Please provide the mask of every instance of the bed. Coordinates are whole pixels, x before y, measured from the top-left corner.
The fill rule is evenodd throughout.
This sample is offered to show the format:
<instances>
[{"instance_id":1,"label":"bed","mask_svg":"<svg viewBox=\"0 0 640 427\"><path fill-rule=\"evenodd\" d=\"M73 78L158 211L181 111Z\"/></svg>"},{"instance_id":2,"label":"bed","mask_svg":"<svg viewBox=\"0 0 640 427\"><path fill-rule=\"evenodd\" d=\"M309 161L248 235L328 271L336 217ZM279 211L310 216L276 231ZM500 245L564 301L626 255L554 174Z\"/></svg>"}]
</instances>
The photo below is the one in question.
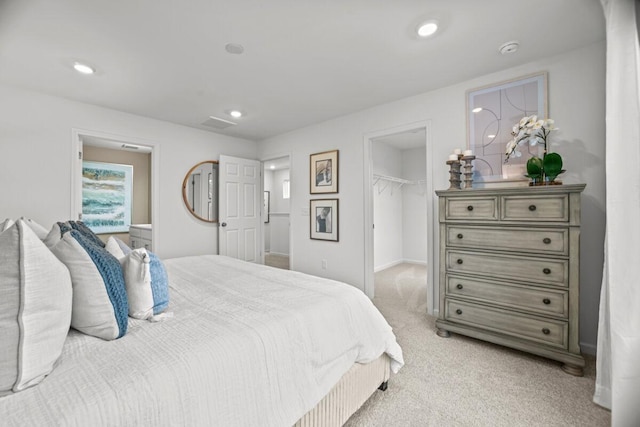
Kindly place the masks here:
<instances>
[{"instance_id":1,"label":"bed","mask_svg":"<svg viewBox=\"0 0 640 427\"><path fill-rule=\"evenodd\" d=\"M0 398L0 422L3 426L42 425L81 425L138 426L144 425L241 426L342 425L380 385L385 386L391 372L397 372L403 365L402 352L388 323L361 291L344 283L241 261L224 256L208 255L163 260L169 279L170 303L162 318L151 321L128 318L128 332L121 338L109 342L70 329L54 370L38 385Z\"/></svg>"}]
</instances>

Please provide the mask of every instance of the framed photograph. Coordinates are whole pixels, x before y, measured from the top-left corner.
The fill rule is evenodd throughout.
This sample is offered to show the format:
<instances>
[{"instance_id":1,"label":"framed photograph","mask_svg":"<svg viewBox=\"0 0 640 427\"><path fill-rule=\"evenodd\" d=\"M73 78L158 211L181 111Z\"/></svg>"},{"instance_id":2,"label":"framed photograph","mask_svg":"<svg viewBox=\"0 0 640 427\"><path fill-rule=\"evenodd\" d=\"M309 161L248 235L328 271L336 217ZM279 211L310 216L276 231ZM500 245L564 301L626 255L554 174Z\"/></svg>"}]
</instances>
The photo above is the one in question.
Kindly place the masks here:
<instances>
[{"instance_id":1,"label":"framed photograph","mask_svg":"<svg viewBox=\"0 0 640 427\"><path fill-rule=\"evenodd\" d=\"M132 186L133 166L98 162L83 161L82 198L82 221L93 231L97 234L128 232L131 223L132 205Z\"/></svg>"},{"instance_id":2,"label":"framed photograph","mask_svg":"<svg viewBox=\"0 0 640 427\"><path fill-rule=\"evenodd\" d=\"M542 119L547 118L547 72L539 73L467 91L466 113L467 117L468 149L472 150L476 157L473 162L474 170L473 183L492 182L521 181L526 180L526 162L532 156L538 154L534 147L523 151L523 156L519 158L512 158L505 164L506 144L513 138L511 134L513 126L519 123L520 119L526 116L536 115Z\"/></svg>"},{"instance_id":3,"label":"framed photograph","mask_svg":"<svg viewBox=\"0 0 640 427\"><path fill-rule=\"evenodd\" d=\"M270 202L270 192L268 191L264 191L263 207L264 215L264 223L269 223Z\"/></svg>"},{"instance_id":4,"label":"framed photograph","mask_svg":"<svg viewBox=\"0 0 640 427\"><path fill-rule=\"evenodd\" d=\"M334 193L338 193L338 150L332 150L334 151L329 151L310 155L310 194Z\"/></svg>"},{"instance_id":5,"label":"framed photograph","mask_svg":"<svg viewBox=\"0 0 640 427\"><path fill-rule=\"evenodd\" d=\"M338 199L312 199L310 202L310 238L312 239L333 241L337 242L339 238L338 229L339 229L338 204Z\"/></svg>"}]
</instances>

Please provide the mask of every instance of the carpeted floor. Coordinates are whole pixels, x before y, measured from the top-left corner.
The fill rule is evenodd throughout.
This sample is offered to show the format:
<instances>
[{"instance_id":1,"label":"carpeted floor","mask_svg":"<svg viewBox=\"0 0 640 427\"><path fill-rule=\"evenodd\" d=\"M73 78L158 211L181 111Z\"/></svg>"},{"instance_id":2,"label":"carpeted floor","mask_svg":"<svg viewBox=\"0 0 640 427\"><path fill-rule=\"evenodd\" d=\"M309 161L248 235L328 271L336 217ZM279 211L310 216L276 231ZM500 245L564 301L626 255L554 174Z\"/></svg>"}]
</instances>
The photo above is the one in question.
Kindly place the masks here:
<instances>
[{"instance_id":1,"label":"carpeted floor","mask_svg":"<svg viewBox=\"0 0 640 427\"><path fill-rule=\"evenodd\" d=\"M265 265L283 269L289 269L289 256L269 253L265 253Z\"/></svg>"},{"instance_id":2,"label":"carpeted floor","mask_svg":"<svg viewBox=\"0 0 640 427\"><path fill-rule=\"evenodd\" d=\"M404 353L405 365L397 375L392 375L386 392L377 391L347 423L347 427L374 426L597 426L610 426L610 412L592 403L595 381L595 362L593 357L587 356L587 366L584 377L574 377L563 372L558 362L455 334L448 338L439 338L435 332L435 318L426 314L426 267L404 263L376 274L374 303L392 326Z\"/></svg>"}]
</instances>

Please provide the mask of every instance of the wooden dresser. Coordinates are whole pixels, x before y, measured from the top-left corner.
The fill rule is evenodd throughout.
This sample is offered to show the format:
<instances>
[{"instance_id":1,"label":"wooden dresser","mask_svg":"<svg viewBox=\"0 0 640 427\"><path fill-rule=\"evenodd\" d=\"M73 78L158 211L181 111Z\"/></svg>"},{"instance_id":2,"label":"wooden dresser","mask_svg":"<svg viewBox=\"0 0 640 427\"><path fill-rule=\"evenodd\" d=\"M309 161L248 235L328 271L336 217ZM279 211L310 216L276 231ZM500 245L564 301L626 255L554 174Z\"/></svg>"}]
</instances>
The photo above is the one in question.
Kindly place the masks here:
<instances>
[{"instance_id":1,"label":"wooden dresser","mask_svg":"<svg viewBox=\"0 0 640 427\"><path fill-rule=\"evenodd\" d=\"M573 375L583 375L584 360L580 353L579 340L579 271L581 194L585 184L438 191L440 232L439 316L436 322L438 335L444 337L453 332L488 341L563 362L562 369Z\"/></svg>"}]
</instances>

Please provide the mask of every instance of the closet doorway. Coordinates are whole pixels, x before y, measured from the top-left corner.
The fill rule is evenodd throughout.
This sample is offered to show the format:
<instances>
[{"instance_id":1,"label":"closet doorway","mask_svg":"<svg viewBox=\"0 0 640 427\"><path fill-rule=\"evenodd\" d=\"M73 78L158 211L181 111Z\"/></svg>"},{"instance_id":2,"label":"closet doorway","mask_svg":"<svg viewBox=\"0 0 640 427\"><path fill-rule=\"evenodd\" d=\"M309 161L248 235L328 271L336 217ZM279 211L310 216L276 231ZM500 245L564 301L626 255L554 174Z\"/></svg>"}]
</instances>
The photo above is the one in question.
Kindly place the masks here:
<instances>
[{"instance_id":1,"label":"closet doorway","mask_svg":"<svg viewBox=\"0 0 640 427\"><path fill-rule=\"evenodd\" d=\"M372 298L376 295L375 280L377 273L395 271L411 280L420 279L425 285L420 291L422 304L429 313L433 311L433 232L432 215L433 204L431 174L431 151L429 143L429 122L408 125L365 135L365 182L369 189L365 193L365 292ZM398 292L402 292L402 277L398 277Z\"/></svg>"},{"instance_id":2,"label":"closet doorway","mask_svg":"<svg viewBox=\"0 0 640 427\"><path fill-rule=\"evenodd\" d=\"M263 161L263 183L264 197L263 220L263 235L264 265L285 269L290 269L290 197L291 193L290 180L290 157L287 155Z\"/></svg>"}]
</instances>

